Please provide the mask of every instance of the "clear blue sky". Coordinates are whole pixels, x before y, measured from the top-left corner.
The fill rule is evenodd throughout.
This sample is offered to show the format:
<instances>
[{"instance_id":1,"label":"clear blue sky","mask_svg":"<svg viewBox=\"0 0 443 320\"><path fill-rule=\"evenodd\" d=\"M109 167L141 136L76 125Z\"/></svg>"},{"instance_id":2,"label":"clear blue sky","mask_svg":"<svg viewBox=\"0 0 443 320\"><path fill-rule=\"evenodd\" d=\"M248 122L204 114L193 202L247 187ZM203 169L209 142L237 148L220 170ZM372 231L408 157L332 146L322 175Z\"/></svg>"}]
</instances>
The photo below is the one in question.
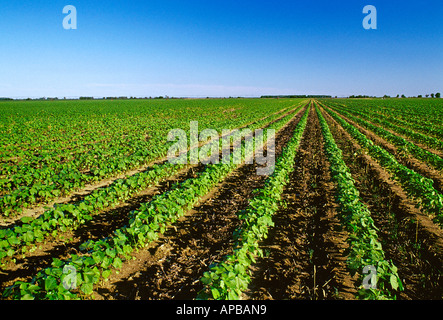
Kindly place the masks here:
<instances>
[{"instance_id":1,"label":"clear blue sky","mask_svg":"<svg viewBox=\"0 0 443 320\"><path fill-rule=\"evenodd\" d=\"M351 94L388 95L402 94L409 95L443 92L443 51L442 0L403 1L387 0L308 1L154 0L135 1L33 0L10 1L0 0L0 96L14 97L139 96L259 96L263 94L326 94L342 96ZM78 30L64 30L62 23L65 16L62 12L64 5L74 5L77 9ZM362 25L364 6L370 4L377 8L377 30L365 30Z\"/></svg>"}]
</instances>

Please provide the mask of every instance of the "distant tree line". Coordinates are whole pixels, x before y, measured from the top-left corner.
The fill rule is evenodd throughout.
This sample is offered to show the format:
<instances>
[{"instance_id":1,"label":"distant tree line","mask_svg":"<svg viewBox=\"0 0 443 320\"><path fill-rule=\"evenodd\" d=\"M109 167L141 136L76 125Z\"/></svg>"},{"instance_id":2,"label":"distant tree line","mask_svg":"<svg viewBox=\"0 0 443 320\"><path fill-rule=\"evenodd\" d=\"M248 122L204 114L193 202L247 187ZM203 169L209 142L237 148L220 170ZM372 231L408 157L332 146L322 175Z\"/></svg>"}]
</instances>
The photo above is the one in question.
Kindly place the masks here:
<instances>
[{"instance_id":1,"label":"distant tree line","mask_svg":"<svg viewBox=\"0 0 443 320\"><path fill-rule=\"evenodd\" d=\"M375 96L359 95L352 95L347 98L378 98Z\"/></svg>"},{"instance_id":2,"label":"distant tree line","mask_svg":"<svg viewBox=\"0 0 443 320\"><path fill-rule=\"evenodd\" d=\"M332 96L328 95L274 95L276 96L268 95L264 95L266 96L261 96L261 98L319 98L317 99L324 98L332 98Z\"/></svg>"},{"instance_id":3,"label":"distant tree line","mask_svg":"<svg viewBox=\"0 0 443 320\"><path fill-rule=\"evenodd\" d=\"M441 93L438 92L438 93L425 94L426 99L427 98L431 97L432 98L441 98ZM417 95L416 99L417 98L423 98L423 95ZM408 98L403 94L402 93L401 98ZM396 97L396 98L400 98L400 97L399 93ZM413 96L409 97L412 98L416 98Z\"/></svg>"},{"instance_id":4,"label":"distant tree line","mask_svg":"<svg viewBox=\"0 0 443 320\"><path fill-rule=\"evenodd\" d=\"M78 98L68 98L64 97L63 100L117 100L140 99L183 99L185 98L170 97L166 95L165 96L149 97L129 97L124 96L114 97L108 96L110 97L97 98L85 96L82 96ZM278 98L312 98L316 99L327 98L333 98L329 95L264 95L259 98ZM26 100L51 100L49 101L59 100L59 97L43 97L37 98L15 99L7 97L0 97L0 101ZM351 95L347 98L380 98L376 96L362 95ZM424 94L426 98L441 98L441 94L439 93ZM423 98L423 95L419 95L416 97L406 97L403 93L400 97L399 93L395 98ZM385 95L381 98L392 98L388 95ZM235 97L229 97L229 99L233 99ZM241 97L237 97L236 99L243 98ZM334 97L337 98L337 96ZM206 98L209 99L209 97Z\"/></svg>"},{"instance_id":5,"label":"distant tree line","mask_svg":"<svg viewBox=\"0 0 443 320\"><path fill-rule=\"evenodd\" d=\"M347 98L379 98L376 96L358 95L352 95ZM429 95L432 98L441 98L441 94L439 93L435 93L437 94L431 93L433 94L426 94L425 97L429 99ZM396 98L423 98L423 96L422 95L418 95L417 97L414 96L408 97L406 97L403 93L400 97L399 93L396 97ZM383 97L384 99L388 98L390 98L392 97L388 95L384 95Z\"/></svg>"}]
</instances>

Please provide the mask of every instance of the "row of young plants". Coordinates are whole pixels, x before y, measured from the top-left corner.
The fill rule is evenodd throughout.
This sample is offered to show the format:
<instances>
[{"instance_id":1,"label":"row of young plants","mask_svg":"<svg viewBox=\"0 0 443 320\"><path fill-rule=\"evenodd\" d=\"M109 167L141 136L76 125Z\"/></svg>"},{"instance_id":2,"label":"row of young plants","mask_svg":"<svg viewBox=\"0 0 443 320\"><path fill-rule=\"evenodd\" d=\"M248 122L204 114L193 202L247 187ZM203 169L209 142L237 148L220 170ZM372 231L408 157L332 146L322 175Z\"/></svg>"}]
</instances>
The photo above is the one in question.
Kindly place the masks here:
<instances>
[{"instance_id":1,"label":"row of young plants","mask_svg":"<svg viewBox=\"0 0 443 320\"><path fill-rule=\"evenodd\" d=\"M349 268L353 274L357 273L361 275L360 280L364 280L362 273L365 267L371 266L375 268L376 272L376 279L371 279L371 284L376 284L376 288L369 288L359 287L358 294L358 298L363 299L374 299L379 300L396 298L396 293L404 289L397 271L397 267L390 261L386 260L385 255L377 235L378 230L375 225L368 207L361 201L359 193L354 183L355 181L352 176L349 169L343 159L342 151L336 144L328 125L319 108L316 106L317 115L320 121L321 129L323 134L325 151L329 161L332 180L335 182L336 190L336 194L335 198L339 206L340 217L342 222L349 234L348 241L350 245L350 249L347 261Z\"/></svg>"},{"instance_id":2,"label":"row of young plants","mask_svg":"<svg viewBox=\"0 0 443 320\"><path fill-rule=\"evenodd\" d=\"M333 107L348 118L356 122L371 131L384 138L392 143L402 151L408 154L412 155L418 159L423 161L429 164L439 170L443 170L443 159L437 155L424 149L405 139L401 137L390 132L382 127L377 126L361 118L365 118L372 122L378 122L376 118L371 117L369 114L364 114L363 112L353 111L352 110L352 114L348 112L342 108ZM354 114L358 115L358 117L354 116Z\"/></svg>"},{"instance_id":3,"label":"row of young plants","mask_svg":"<svg viewBox=\"0 0 443 320\"><path fill-rule=\"evenodd\" d=\"M226 178L239 165L232 161L228 164L224 163L210 164L195 177L173 186L169 191L153 197L152 201L140 205L139 209L132 211L129 215L129 223L125 226L116 230L108 237L95 241L88 241L80 246L81 254L71 255L65 260L53 259L52 266L41 271L28 282L18 282L4 291L4 298L23 299L37 299L60 300L85 298L91 294L94 288L100 281L109 277L113 269L120 269L124 260L130 259L133 251L145 247L158 238L159 234L164 232L168 226L172 224L194 206L198 201ZM280 120L270 124L268 129L279 130L295 116L291 113ZM243 142L242 147L243 160L247 157L245 145Z\"/></svg>"},{"instance_id":4,"label":"row of young plants","mask_svg":"<svg viewBox=\"0 0 443 320\"><path fill-rule=\"evenodd\" d=\"M175 117L176 110L169 110L167 114L164 109L159 109L149 116L143 114L139 117L130 117L124 114L120 120L117 115L105 114L101 117L92 117L96 120L85 127L97 134L91 136L88 131L85 136L99 140L95 143L81 139L84 144L89 144L87 149L81 143L75 150L61 146L70 145L70 141L64 140L58 130L62 130L72 133L76 128L81 129L77 122L86 119L75 114L70 118L74 124L61 129L58 124L49 122L49 126L54 126L59 129L50 134L44 135L44 123L34 132L35 140L44 140L47 146L40 149L34 149L19 156L20 149L15 154L15 158L23 158L17 163L8 165L0 178L0 213L4 216L11 216L25 208L40 203L45 203L57 197L67 195L89 183L113 176L144 165L158 158L165 156L170 144L166 141L167 133L171 128L180 128L186 125L185 119L191 118L194 111L203 109L203 105L187 102L197 110L185 110L186 114L181 117ZM221 117L217 120L216 115L226 111L220 106L215 106L214 113L209 117L202 111L203 116L198 118L201 130L208 126L215 128L238 127L281 109L276 103L255 110L252 102L246 106L233 108L235 113L235 117ZM25 131L16 135L8 134L8 141L15 144L21 135L29 136ZM161 111L167 119L159 118L167 122L151 118ZM13 125L9 130L15 130L17 125ZM53 151L53 145L60 147ZM37 132L41 132L42 136L38 136ZM31 126L28 122L22 124ZM146 117L150 121L143 121ZM102 132L106 138L100 136ZM121 124L120 128L115 124Z\"/></svg>"},{"instance_id":5,"label":"row of young plants","mask_svg":"<svg viewBox=\"0 0 443 320\"><path fill-rule=\"evenodd\" d=\"M354 113L358 113L359 116L374 123L390 129L395 132L403 135L417 142L422 143L430 147L443 151L443 143L441 139L430 136L419 132L413 128L405 127L394 123L396 122L386 119L382 116L378 115L370 115L370 107L368 112L366 109L362 110L359 108L354 109L347 106L346 108L348 112ZM434 124L430 127L437 129L442 129ZM338 104L333 104L336 106ZM340 107L343 108L343 106Z\"/></svg>"},{"instance_id":6,"label":"row of young plants","mask_svg":"<svg viewBox=\"0 0 443 320\"><path fill-rule=\"evenodd\" d=\"M441 128L441 124L443 120L443 115L441 111L443 104L443 100L435 99L336 99L327 102L329 103L345 105L351 109L362 111L376 111L384 115L387 114L411 123L435 128L436 129ZM322 102L326 102L326 100L322 100Z\"/></svg>"},{"instance_id":7,"label":"row of young plants","mask_svg":"<svg viewBox=\"0 0 443 320\"><path fill-rule=\"evenodd\" d=\"M274 225L272 218L281 205L281 196L285 186L289 180L289 174L294 170L295 156L305 129L310 109L309 106L298 124L291 139L285 147L276 162L273 174L267 179L263 188L257 190L257 195L249 201L248 207L237 214L241 222L241 226L234 231L234 244L233 253L229 255L222 261L210 267L209 271L205 272L201 280L204 285L204 289L199 293L197 298L203 300L213 299L218 300L236 300L240 299L242 292L247 289L250 279L250 268L251 264L256 262L256 257L263 257L263 252L259 246L259 242L267 237L268 229Z\"/></svg>"},{"instance_id":8,"label":"row of young plants","mask_svg":"<svg viewBox=\"0 0 443 320\"><path fill-rule=\"evenodd\" d=\"M21 218L21 223L14 227L0 230L0 266L9 258L19 253L25 254L31 246L42 242L49 236L56 237L59 232L65 232L69 230L74 230L87 221L92 220L94 215L105 209L110 208L129 199L142 190L154 185L159 182L178 172L185 165L167 163L163 165L154 165L149 170L138 173L125 179L117 179L113 183L106 187L94 190L91 194L85 197L82 201L69 204L56 204L37 218L25 217Z\"/></svg>"},{"instance_id":9,"label":"row of young plants","mask_svg":"<svg viewBox=\"0 0 443 320\"><path fill-rule=\"evenodd\" d=\"M91 172L85 173L80 171L76 161L67 163L55 164L51 166L38 169L29 167L25 175L18 177L18 179L26 179L30 176L29 184L27 183L0 197L0 212L5 216L9 216L19 212L24 208L40 203L44 203L58 197L67 195L74 191L84 187L88 183L108 178L127 171L144 165L156 159L165 155L168 149L169 144L157 144L162 147L154 147L160 140L147 143L132 143L137 150L128 156L123 148L114 148L112 154L104 155L88 155L93 158L97 165ZM7 182L12 184L15 178Z\"/></svg>"},{"instance_id":10,"label":"row of young plants","mask_svg":"<svg viewBox=\"0 0 443 320\"><path fill-rule=\"evenodd\" d=\"M59 232L63 232L75 229L86 222L92 219L94 215L105 209L109 208L129 199L141 191L175 174L186 166L178 163L167 162L161 165L154 165L148 170L144 171L123 179L118 179L108 186L94 190L91 194L87 196L81 201L70 204L57 204L36 218L25 217L21 219L21 223L14 227L0 230L0 266L6 260L18 253L24 253L28 250L30 246L41 242L49 235L56 236ZM253 129L261 127L283 116L279 114L275 114L250 125ZM301 107L300 105L289 111L288 118ZM192 153L188 151L187 158L189 159Z\"/></svg>"},{"instance_id":11,"label":"row of young plants","mask_svg":"<svg viewBox=\"0 0 443 320\"><path fill-rule=\"evenodd\" d=\"M44 182L52 176L60 176L61 171L69 169L78 169L78 172L84 172L100 164L101 156L111 158L117 155L126 156L135 152L140 142L140 132L144 130L137 121L131 121L110 116L113 121L102 123L101 117L97 118L92 113L87 116L66 116L60 119L51 117L46 118L44 123L33 124L32 121L18 121L19 119L13 118L16 122L8 131L8 141L14 145L13 153L8 155L2 154L0 166L0 174L7 175L7 179L0 179L0 189L6 191L12 191L18 188ZM28 145L29 150L24 150L26 146L20 144L20 139L26 138L32 143L32 147ZM6 153L5 146L1 150ZM115 155L116 150L121 152ZM33 136L29 137L30 132Z\"/></svg>"},{"instance_id":12,"label":"row of young plants","mask_svg":"<svg viewBox=\"0 0 443 320\"><path fill-rule=\"evenodd\" d=\"M89 180L88 176L70 168L66 168L60 172L60 176L54 177L53 172L53 168L47 168L44 170L34 170L33 168L29 168L29 175L26 177L21 177L18 179L28 179L29 176L32 186L21 186L6 194L0 197L0 211L2 216L8 217L21 212L25 208L29 207L38 203L45 203L57 197L63 196L76 189L84 187L85 183ZM7 180L5 184L14 184L14 180ZM36 179L40 180L37 183Z\"/></svg>"},{"instance_id":13,"label":"row of young plants","mask_svg":"<svg viewBox=\"0 0 443 320\"><path fill-rule=\"evenodd\" d=\"M0 211L4 216L8 216L34 204L46 202L60 196L66 195L77 189L84 187L86 183L102 180L144 165L156 159L166 155L170 143L164 143L162 133L151 137L148 141L135 138L129 141L106 145L101 151L98 145L92 150L80 155L73 161L59 163L55 162L41 167L24 165L22 171L7 179L1 179L4 183L3 190L9 192L0 198ZM85 171L83 164L87 164L87 170Z\"/></svg>"},{"instance_id":14,"label":"row of young plants","mask_svg":"<svg viewBox=\"0 0 443 320\"><path fill-rule=\"evenodd\" d=\"M329 108L324 108L360 145L364 149L368 151L369 155L375 159L391 174L392 178L398 181L409 196L417 201L422 210L429 215L434 222L441 227L443 227L443 197L433 186L433 180L422 176L416 172L406 167L398 162L393 155L386 150L376 145L356 128L350 124Z\"/></svg>"},{"instance_id":15,"label":"row of young plants","mask_svg":"<svg viewBox=\"0 0 443 320\"><path fill-rule=\"evenodd\" d=\"M251 119L257 119L292 105L298 100L279 102L256 99L244 100L212 99L208 100L128 101L77 101L55 102L23 102L1 103L0 108L0 169L9 163L21 163L15 169L20 170L23 165L32 164L46 164L77 159L79 155L91 148L95 151L105 152L109 145L126 144L130 147L134 140L151 138L159 132L162 137L170 130L174 128L184 129L189 122L197 119L202 127L212 127L216 124L221 123L223 128L229 127L235 120L236 126ZM13 170L5 173L10 174L17 172ZM227 117L220 117L220 115L230 115ZM0 174L4 174L4 170L0 170ZM62 155L63 159L57 156Z\"/></svg>"},{"instance_id":16,"label":"row of young plants","mask_svg":"<svg viewBox=\"0 0 443 320\"><path fill-rule=\"evenodd\" d=\"M166 146L160 150L150 147L157 142L154 137L153 141L138 141L134 139L126 145L114 144L107 145L105 151L99 150L90 150L78 156L75 160L66 162L54 162L44 165L36 164L22 165L20 172L1 180L4 195L0 199L0 212L5 216L9 216L27 207L40 203L44 203L57 197L66 195L77 189L84 187L86 183L89 183L113 176L149 162L166 152ZM80 164L89 162L94 163L91 170L85 171Z\"/></svg>"},{"instance_id":17,"label":"row of young plants","mask_svg":"<svg viewBox=\"0 0 443 320\"><path fill-rule=\"evenodd\" d=\"M391 110L378 110L367 110L368 114L374 115L376 114L383 117L391 123L417 131L426 134L430 135L436 138L443 139L443 128L438 126L433 125L429 123L427 125L418 119L410 118L412 117L406 118L401 115L397 114Z\"/></svg>"}]
</instances>

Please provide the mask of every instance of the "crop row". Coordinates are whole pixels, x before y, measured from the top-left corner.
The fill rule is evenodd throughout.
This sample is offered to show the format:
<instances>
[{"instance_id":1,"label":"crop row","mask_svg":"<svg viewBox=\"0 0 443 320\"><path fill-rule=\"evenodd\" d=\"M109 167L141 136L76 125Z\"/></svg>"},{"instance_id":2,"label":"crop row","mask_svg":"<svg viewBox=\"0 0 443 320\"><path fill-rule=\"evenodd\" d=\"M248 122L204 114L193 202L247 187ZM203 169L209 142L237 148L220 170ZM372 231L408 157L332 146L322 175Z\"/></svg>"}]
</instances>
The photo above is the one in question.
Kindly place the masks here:
<instances>
[{"instance_id":1,"label":"crop row","mask_svg":"<svg viewBox=\"0 0 443 320\"><path fill-rule=\"evenodd\" d=\"M82 255L72 255L64 260L54 259L52 265L38 273L29 283L19 282L4 291L4 297L10 296L15 299L77 299L81 296L86 296L91 294L95 285L102 279L106 279L111 273L113 268L119 269L122 265L123 261L130 258L131 253L136 249L145 247L151 242L157 239L159 234L164 232L166 228L182 216L213 188L225 179L238 165L231 161L230 164L221 163L207 165L204 171L200 172L197 176L175 186L168 191L156 196L149 202L140 205L139 209L132 211L129 216L129 223L125 226L114 231L111 236L97 241L88 241L80 246ZM280 120L271 124L268 128L278 130L286 124L294 115L290 114ZM73 279L69 270L75 270Z\"/></svg>"},{"instance_id":2,"label":"crop row","mask_svg":"<svg viewBox=\"0 0 443 320\"><path fill-rule=\"evenodd\" d=\"M419 132L413 129L399 125L396 125L395 122L384 118L383 116L378 115L374 115L362 109L363 113L354 109L347 108L347 111L358 114L361 117L374 123L379 124L386 128L388 128L395 132L403 135L413 140L424 144L432 148L435 148L439 150L443 150L443 144L442 140ZM440 129L435 124L431 124L429 128Z\"/></svg>"},{"instance_id":3,"label":"crop row","mask_svg":"<svg viewBox=\"0 0 443 320\"><path fill-rule=\"evenodd\" d=\"M432 127L437 129L441 127L443 117L441 113L441 100L436 99L432 100L428 99L366 99L335 99L332 101L328 101L327 104L338 104L345 105L351 109L362 111L376 111L383 114L388 114L412 123ZM327 102L324 99L323 102Z\"/></svg>"},{"instance_id":4,"label":"crop row","mask_svg":"<svg viewBox=\"0 0 443 320\"><path fill-rule=\"evenodd\" d=\"M116 147L104 154L99 153L89 153L85 155L81 155L78 160L70 162L56 163L40 168L29 166L25 166L21 173L15 175L7 180L3 178L4 186L4 190L11 189L11 191L0 198L0 209L3 215L7 216L18 211L23 208L39 203L46 202L54 198L68 194L77 189L84 187L86 183L100 180L106 178L142 165L166 153L168 145L160 144L163 148L151 147L160 141L141 142L133 141L130 149L126 148ZM83 161L84 158L91 159L97 164L90 172L82 172L79 168L79 161Z\"/></svg>"},{"instance_id":5,"label":"crop row","mask_svg":"<svg viewBox=\"0 0 443 320\"><path fill-rule=\"evenodd\" d=\"M120 120L114 116L109 117L113 121L107 121L103 117L101 126L90 130L103 133L108 135L108 130L102 124L111 125L115 138L104 141L98 134L97 143L81 140L90 145L86 150L82 144L74 151L69 148L61 148L62 145L70 145L70 141L56 138L61 135L55 131L52 135L38 135L36 139L43 139L49 146L56 145L60 146L59 150L52 150L38 149L30 154L21 154L19 149L11 158L21 158L17 164L9 165L4 163L3 175L0 179L0 212L6 217L38 203L43 203L60 196L66 195L88 183L110 177L128 170L142 166L158 158L166 155L169 145L166 139L168 129L183 127L186 123L183 119L191 118L191 113L186 117L171 120L172 114L167 118L166 125L163 121L156 126L157 118L154 122L149 116L149 127L139 118ZM223 117L215 121L215 114L199 118L200 125L202 129L209 125L215 129L241 126L252 120L256 121L262 117L283 108L277 104L272 104L257 109L251 101L251 105L238 112L241 116L229 117ZM28 133L18 133L13 135L9 134L8 139L15 142L22 136ZM74 125L68 127L76 128L80 119L73 116ZM123 124L121 130L115 127L114 122ZM222 108L218 107L217 112L224 112ZM17 129L15 125L9 130Z\"/></svg>"},{"instance_id":6,"label":"crop row","mask_svg":"<svg viewBox=\"0 0 443 320\"><path fill-rule=\"evenodd\" d=\"M225 258L224 261L212 266L209 271L205 272L201 280L205 287L198 295L198 299L234 300L238 300L243 292L247 287L250 281L249 270L250 265L255 262L255 256L263 257L262 251L259 247L259 241L267 237L268 228L273 226L272 217L279 207L283 190L289 179L289 175L294 169L295 156L303 134L305 129L310 108L309 106L297 126L292 137L282 152L276 163L274 173L267 179L263 188L258 190L257 194L254 198L250 200L248 207L237 214L242 223L240 227L234 232L234 246L233 253Z\"/></svg>"},{"instance_id":7,"label":"crop row","mask_svg":"<svg viewBox=\"0 0 443 320\"><path fill-rule=\"evenodd\" d=\"M433 186L433 181L404 166L397 161L393 155L384 149L376 145L356 128L344 120L337 114L329 108L324 108L363 148L369 152L370 156L377 160L391 175L394 179L400 182L408 196L416 200L422 208L432 219L436 223L442 227L443 225L443 197Z\"/></svg>"},{"instance_id":8,"label":"crop row","mask_svg":"<svg viewBox=\"0 0 443 320\"><path fill-rule=\"evenodd\" d=\"M30 217L23 217L19 225L12 228L0 230L0 262L3 262L7 257L11 257L20 251L24 253L30 245L42 242L49 235L56 236L59 232L63 232L75 229L79 226L92 219L94 214L125 201L136 194L140 191L149 187L178 172L184 165L173 165L168 163L164 165L154 165L150 170L138 173L125 179L119 179L115 181L107 187L94 190L90 195L86 196L84 200L76 203L56 205L48 210L38 217L34 219Z\"/></svg>"},{"instance_id":9,"label":"crop row","mask_svg":"<svg viewBox=\"0 0 443 320\"><path fill-rule=\"evenodd\" d=\"M355 186L354 181L349 169L343 159L342 151L336 144L328 125L319 108L317 106L317 114L319 118L325 144L325 151L329 160L332 179L335 183L336 187L336 200L339 205L339 211L341 216L341 220L349 233L348 240L350 247L350 252L348 258L348 265L351 272L360 274L366 266L371 266L375 267L376 273L376 281L372 282L377 284L375 288L368 288L360 287L358 294L360 298L367 299L392 299L396 297L394 291L403 290L402 284L397 272L397 267L390 261L386 260L382 246L378 239L377 233L378 229L375 225L370 212L366 205L361 201L359 192Z\"/></svg>"},{"instance_id":10,"label":"crop row","mask_svg":"<svg viewBox=\"0 0 443 320\"><path fill-rule=\"evenodd\" d=\"M400 115L398 115L391 111L389 112L383 112L375 110L365 110L370 116L379 115L384 117L391 123L404 127L406 127L415 131L419 131L419 132L431 135L437 138L443 139L443 132L442 128L428 123L427 125L424 124L419 120L412 118L406 119Z\"/></svg>"},{"instance_id":11,"label":"crop row","mask_svg":"<svg viewBox=\"0 0 443 320\"><path fill-rule=\"evenodd\" d=\"M382 128L362 119L361 117L365 118L373 122L380 122L370 116L365 114L361 112L353 111L352 113L359 115L357 117L346 111L340 108L339 112L347 117L380 136L386 139L392 143L401 150L414 156L418 159L423 161L433 166L439 170L443 170L443 159L437 155L433 153L421 148L413 143L397 135L393 134L387 130Z\"/></svg>"}]
</instances>

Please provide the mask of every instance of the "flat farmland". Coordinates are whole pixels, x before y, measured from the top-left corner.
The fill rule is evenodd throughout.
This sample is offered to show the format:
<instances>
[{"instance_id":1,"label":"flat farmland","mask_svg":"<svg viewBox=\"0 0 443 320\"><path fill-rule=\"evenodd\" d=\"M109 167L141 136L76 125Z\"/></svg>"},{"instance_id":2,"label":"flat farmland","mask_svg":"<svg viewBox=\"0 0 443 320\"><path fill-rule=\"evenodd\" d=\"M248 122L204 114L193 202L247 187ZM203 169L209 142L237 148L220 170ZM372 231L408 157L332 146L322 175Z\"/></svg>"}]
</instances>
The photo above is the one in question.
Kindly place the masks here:
<instances>
[{"instance_id":1,"label":"flat farmland","mask_svg":"<svg viewBox=\"0 0 443 320\"><path fill-rule=\"evenodd\" d=\"M389 299L410 300L443 298L443 103L440 99L170 99L7 101L0 103L0 299L66 300L70 299L141 300L200 299L206 300L319 299ZM247 144L246 138L238 144L240 161L235 161L234 146L221 145L206 132L221 138L231 129L246 132L263 132L262 142L256 134ZM181 133L187 144L181 145L182 163L170 161L170 151L178 142L170 132ZM217 161L191 161L193 155L205 155L216 150ZM197 137L192 144L192 128L198 121ZM270 166L269 174L257 174Z\"/></svg>"}]
</instances>

